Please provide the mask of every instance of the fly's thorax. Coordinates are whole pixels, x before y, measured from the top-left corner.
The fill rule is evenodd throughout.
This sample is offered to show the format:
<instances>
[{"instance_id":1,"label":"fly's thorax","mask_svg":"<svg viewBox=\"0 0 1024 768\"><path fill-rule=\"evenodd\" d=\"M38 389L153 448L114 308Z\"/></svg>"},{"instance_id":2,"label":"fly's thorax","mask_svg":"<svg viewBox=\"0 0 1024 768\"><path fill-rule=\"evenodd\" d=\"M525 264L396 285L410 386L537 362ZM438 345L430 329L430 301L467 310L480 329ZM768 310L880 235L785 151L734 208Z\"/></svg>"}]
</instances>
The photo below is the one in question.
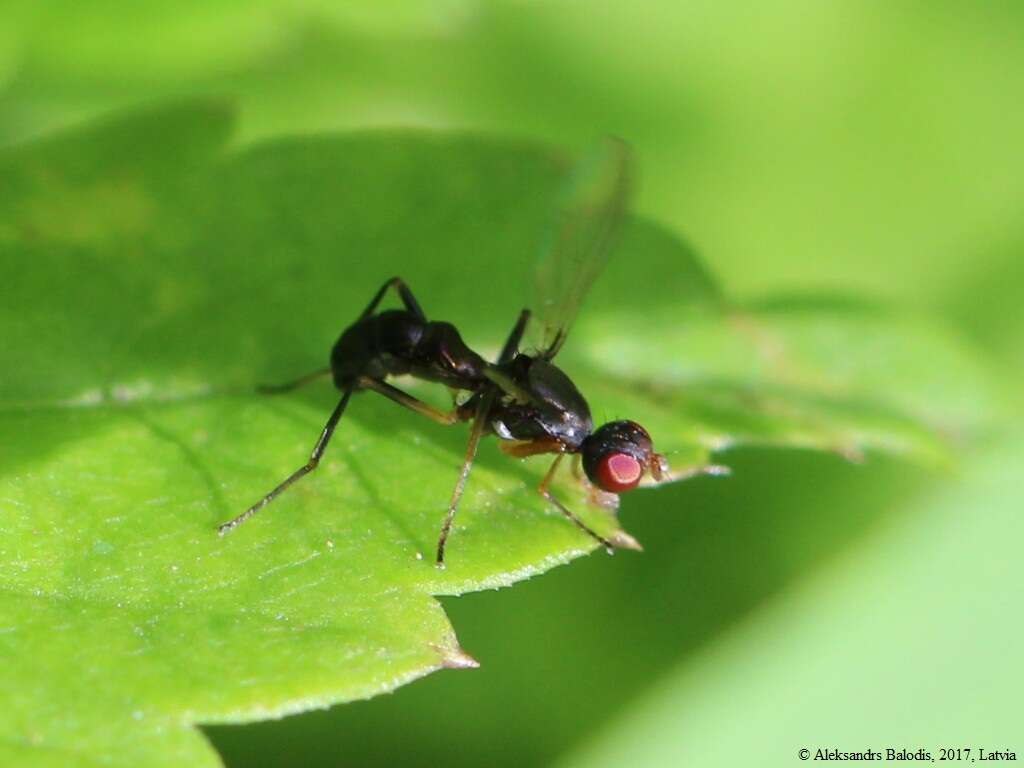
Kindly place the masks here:
<instances>
[{"instance_id":1,"label":"fly's thorax","mask_svg":"<svg viewBox=\"0 0 1024 768\"><path fill-rule=\"evenodd\" d=\"M593 428L589 405L566 374L546 360L521 354L507 363L498 366L499 371L515 386L501 395L493 410L492 424L495 434L504 439L531 440L542 438L554 438L570 452L576 452Z\"/></svg>"},{"instance_id":2,"label":"fly's thorax","mask_svg":"<svg viewBox=\"0 0 1024 768\"><path fill-rule=\"evenodd\" d=\"M561 369L544 359L536 358L529 365L527 378L528 388L537 401L546 405L552 410L566 415L565 420L570 420L584 428L588 435L592 429L593 425L589 406L586 400L572 381Z\"/></svg>"},{"instance_id":3,"label":"fly's thorax","mask_svg":"<svg viewBox=\"0 0 1024 768\"><path fill-rule=\"evenodd\" d=\"M536 358L530 363L528 377L530 391L543 405L542 412L549 435L558 439L569 449L576 452L593 431L593 422L587 401L569 377L559 368L552 363L542 358Z\"/></svg>"}]
</instances>

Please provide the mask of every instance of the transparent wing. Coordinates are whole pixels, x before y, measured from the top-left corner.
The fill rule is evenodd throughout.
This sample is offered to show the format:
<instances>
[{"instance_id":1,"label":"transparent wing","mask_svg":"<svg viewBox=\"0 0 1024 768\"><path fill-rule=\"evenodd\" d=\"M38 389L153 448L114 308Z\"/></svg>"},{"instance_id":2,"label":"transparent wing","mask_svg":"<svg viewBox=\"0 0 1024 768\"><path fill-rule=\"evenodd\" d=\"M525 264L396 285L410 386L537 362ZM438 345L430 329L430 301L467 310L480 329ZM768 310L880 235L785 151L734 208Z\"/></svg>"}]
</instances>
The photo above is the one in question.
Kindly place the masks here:
<instances>
[{"instance_id":1,"label":"transparent wing","mask_svg":"<svg viewBox=\"0 0 1024 768\"><path fill-rule=\"evenodd\" d=\"M541 334L539 356L551 360L562 346L587 292L607 261L619 231L627 207L630 183L630 155L627 145L619 139L608 138L579 162L572 172L556 206L556 219L536 267L533 307Z\"/></svg>"}]
</instances>

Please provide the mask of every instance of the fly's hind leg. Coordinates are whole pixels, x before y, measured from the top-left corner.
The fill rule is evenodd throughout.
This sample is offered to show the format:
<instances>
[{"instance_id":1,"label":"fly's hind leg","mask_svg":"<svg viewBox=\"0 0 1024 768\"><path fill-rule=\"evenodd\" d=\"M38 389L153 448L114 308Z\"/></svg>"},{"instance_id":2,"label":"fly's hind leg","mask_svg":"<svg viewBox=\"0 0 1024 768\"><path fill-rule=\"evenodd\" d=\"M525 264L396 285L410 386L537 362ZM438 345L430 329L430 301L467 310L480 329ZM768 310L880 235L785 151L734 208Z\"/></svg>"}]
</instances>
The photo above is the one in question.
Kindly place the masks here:
<instances>
[{"instance_id":1,"label":"fly's hind leg","mask_svg":"<svg viewBox=\"0 0 1024 768\"><path fill-rule=\"evenodd\" d=\"M312 451L309 461L294 472L260 500L238 516L218 526L218 534L224 535L256 514L302 477L316 469L355 388L354 384L347 388L325 425L319 438Z\"/></svg>"},{"instance_id":2,"label":"fly's hind leg","mask_svg":"<svg viewBox=\"0 0 1024 768\"><path fill-rule=\"evenodd\" d=\"M481 398L474 412L474 420L462 468L450 501L447 513L440 532L437 546L436 565L444 569L445 546L452 527L455 515L471 470L486 423L486 416L492 405L495 394L492 390ZM360 377L357 381L359 387L374 391L411 410L444 425L450 425L467 418L466 409L456 408L449 412L444 412L422 401L383 381L367 377Z\"/></svg>"},{"instance_id":3,"label":"fly's hind leg","mask_svg":"<svg viewBox=\"0 0 1024 768\"><path fill-rule=\"evenodd\" d=\"M418 302L404 281L398 277L393 277L384 283L378 290L360 316L360 320L364 319L374 313L382 300L388 289L396 290L406 310L422 321L426 322L426 317ZM260 394L280 394L290 392L331 373L331 368L322 368L305 375L293 381L278 385L262 385L256 388Z\"/></svg>"},{"instance_id":4,"label":"fly's hind leg","mask_svg":"<svg viewBox=\"0 0 1024 768\"><path fill-rule=\"evenodd\" d=\"M420 320L426 321L426 317L417 301L404 281L398 277L393 277L384 283L360 316L360 321L373 314L389 288L396 290L406 309Z\"/></svg>"},{"instance_id":5,"label":"fly's hind leg","mask_svg":"<svg viewBox=\"0 0 1024 768\"><path fill-rule=\"evenodd\" d=\"M257 392L261 394L281 394L293 391L331 373L330 368L323 368L305 375L293 381L277 385L261 385L257 387Z\"/></svg>"},{"instance_id":6,"label":"fly's hind leg","mask_svg":"<svg viewBox=\"0 0 1024 768\"><path fill-rule=\"evenodd\" d=\"M223 536L256 514L302 477L316 469L353 392L363 388L377 392L402 405L441 424L449 425L455 423L465 416L457 409L448 413L441 411L382 381L366 377L360 377L347 386L341 399L328 420L311 454L309 461L294 472L260 500L235 518L218 526L218 532Z\"/></svg>"},{"instance_id":7,"label":"fly's hind leg","mask_svg":"<svg viewBox=\"0 0 1024 768\"><path fill-rule=\"evenodd\" d=\"M465 413L458 408L448 412L442 411L383 381L364 376L359 378L357 382L360 388L376 392L401 405L442 425L451 425L466 418Z\"/></svg>"}]
</instances>

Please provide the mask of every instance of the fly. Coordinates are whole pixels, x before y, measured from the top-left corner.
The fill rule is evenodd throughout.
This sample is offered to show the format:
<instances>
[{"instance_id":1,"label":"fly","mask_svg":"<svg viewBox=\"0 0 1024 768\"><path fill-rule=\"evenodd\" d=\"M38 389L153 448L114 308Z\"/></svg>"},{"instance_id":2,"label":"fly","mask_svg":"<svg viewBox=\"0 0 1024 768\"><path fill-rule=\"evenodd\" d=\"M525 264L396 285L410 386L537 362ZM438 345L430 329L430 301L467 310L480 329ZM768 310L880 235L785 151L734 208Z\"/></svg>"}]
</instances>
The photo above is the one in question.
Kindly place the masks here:
<instances>
[{"instance_id":1,"label":"fly","mask_svg":"<svg viewBox=\"0 0 1024 768\"><path fill-rule=\"evenodd\" d=\"M496 362L490 363L467 346L452 323L429 320L405 282L397 277L385 282L356 321L343 332L331 351L330 367L263 392L285 393L327 374L342 393L306 463L240 515L217 528L224 535L261 510L302 477L316 469L353 393L368 389L443 425L472 422L465 457L437 540L436 565L443 568L447 541L482 436L494 433L506 453L517 457L555 453L554 461L538 487L538 493L610 553L617 547L639 549L639 543L622 531L609 540L593 530L550 492L550 486L565 454L578 455L590 484L613 497L638 486L648 474L654 483L669 478L666 459L654 451L649 432L633 421L613 421L595 429L587 402L570 378L553 363L592 283L605 265L623 220L629 193L629 157L624 143L608 139L599 152L576 167L558 210L559 219L535 274L537 319L542 335L539 350L529 354L519 349L532 316L530 310L522 310ZM447 386L463 393L451 411L444 412L391 385L388 376L406 375ZM387 290L396 290L404 308L378 311Z\"/></svg>"}]
</instances>

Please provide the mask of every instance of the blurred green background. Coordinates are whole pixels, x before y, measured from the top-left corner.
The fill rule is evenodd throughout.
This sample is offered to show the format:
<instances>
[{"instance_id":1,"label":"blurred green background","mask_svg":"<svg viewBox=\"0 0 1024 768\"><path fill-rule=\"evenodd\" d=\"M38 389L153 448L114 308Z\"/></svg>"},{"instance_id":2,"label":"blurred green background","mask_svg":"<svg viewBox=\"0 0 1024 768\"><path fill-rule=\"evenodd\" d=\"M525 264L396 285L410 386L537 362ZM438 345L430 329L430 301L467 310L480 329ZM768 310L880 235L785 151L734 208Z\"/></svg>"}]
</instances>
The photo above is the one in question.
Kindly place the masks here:
<instances>
[{"instance_id":1,"label":"blurred green background","mask_svg":"<svg viewBox=\"0 0 1024 768\"><path fill-rule=\"evenodd\" d=\"M205 94L231 98L241 110L239 144L279 135L388 126L469 129L581 148L603 133L619 134L633 144L641 175L636 208L687 238L733 296L751 299L769 291L852 293L939 315L987 356L1013 402L1022 375L1024 257L1024 5L1012 2L768 2L764 3L390 2L338 6L320 2L8 2L0 10L0 144L18 142L116 108ZM727 456L736 473L727 481L704 479L625 502L623 521L649 548L642 556L593 557L504 591L444 600L464 647L484 663L480 671L439 673L385 697L265 724L207 730L229 765L621 765L793 765L797 749L967 746L1024 750L1018 703L1024 677L1019 647L1023 491L1015 481L1024 453L1014 414L965 451L960 471L940 477L877 456L856 467L833 457L793 451L744 450Z\"/></svg>"}]
</instances>

